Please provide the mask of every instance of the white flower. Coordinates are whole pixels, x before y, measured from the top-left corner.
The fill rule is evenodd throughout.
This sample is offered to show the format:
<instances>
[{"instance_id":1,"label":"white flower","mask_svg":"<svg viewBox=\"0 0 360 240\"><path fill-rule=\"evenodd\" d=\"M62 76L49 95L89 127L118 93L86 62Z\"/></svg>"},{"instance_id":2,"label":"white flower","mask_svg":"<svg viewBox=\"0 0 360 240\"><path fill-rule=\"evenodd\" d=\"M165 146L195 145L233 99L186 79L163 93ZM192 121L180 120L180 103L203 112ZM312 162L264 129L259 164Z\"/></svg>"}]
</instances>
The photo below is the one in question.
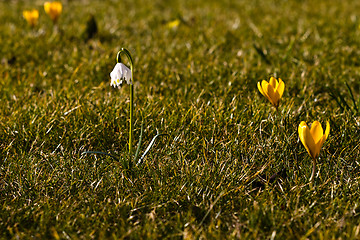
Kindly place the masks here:
<instances>
[{"instance_id":1,"label":"white flower","mask_svg":"<svg viewBox=\"0 0 360 240\"><path fill-rule=\"evenodd\" d=\"M132 84L131 79L131 70L126 66L122 63L117 63L114 68L112 72L110 74L111 79L111 83L110 85L114 87L118 87L122 85L123 80L125 80L127 84Z\"/></svg>"}]
</instances>

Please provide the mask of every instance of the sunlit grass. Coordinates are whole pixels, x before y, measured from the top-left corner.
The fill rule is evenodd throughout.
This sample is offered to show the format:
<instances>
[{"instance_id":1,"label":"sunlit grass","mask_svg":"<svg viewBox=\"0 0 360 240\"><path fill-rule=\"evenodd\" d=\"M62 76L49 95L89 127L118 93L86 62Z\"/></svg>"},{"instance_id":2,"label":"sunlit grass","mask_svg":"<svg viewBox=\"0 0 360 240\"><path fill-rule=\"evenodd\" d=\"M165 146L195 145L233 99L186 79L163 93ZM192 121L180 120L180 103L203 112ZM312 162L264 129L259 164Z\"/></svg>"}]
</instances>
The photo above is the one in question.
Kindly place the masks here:
<instances>
[{"instance_id":1,"label":"sunlit grass","mask_svg":"<svg viewBox=\"0 0 360 240\"><path fill-rule=\"evenodd\" d=\"M359 76L360 3L354 1L180 1L162 2L140 1L65 1L55 32L52 22L43 9L43 2L0 1L0 61L0 239L31 238L117 239L122 238L145 239L164 238L213 239L219 238L267 239L328 238L358 239L360 234L359 215L360 91ZM116 54L122 46L131 50L135 66L134 149L138 141L143 120L143 146L147 146L157 132L168 134L159 138L141 165L128 168L123 163L128 161L129 95L126 87L116 91L110 86L110 73L116 61ZM331 131L319 154L313 187L309 183L313 162L299 140L297 129L301 121L310 122L330 122ZM286 88L277 112L259 92L256 82L273 77L283 79ZM39 23L32 29L22 16L22 10L39 9ZM87 24L92 15L97 22L97 32L89 39ZM107 156L81 154L87 151L103 151L120 157L118 162ZM168 27L176 21L176 27Z\"/></svg>"}]
</instances>

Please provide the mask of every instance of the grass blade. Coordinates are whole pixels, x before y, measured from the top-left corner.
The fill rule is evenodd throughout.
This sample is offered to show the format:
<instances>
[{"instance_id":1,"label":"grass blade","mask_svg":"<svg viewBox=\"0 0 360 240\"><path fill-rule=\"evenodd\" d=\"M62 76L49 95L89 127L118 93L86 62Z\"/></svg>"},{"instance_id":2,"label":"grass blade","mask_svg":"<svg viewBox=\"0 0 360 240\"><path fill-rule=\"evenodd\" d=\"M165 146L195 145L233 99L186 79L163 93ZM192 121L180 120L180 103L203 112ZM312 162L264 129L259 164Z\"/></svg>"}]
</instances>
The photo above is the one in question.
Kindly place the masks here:
<instances>
[{"instance_id":1,"label":"grass blade","mask_svg":"<svg viewBox=\"0 0 360 240\"><path fill-rule=\"evenodd\" d=\"M167 134L158 134L154 136L150 143L141 157L137 163L137 165L141 164L143 160L152 147L155 143L155 141L158 137L166 135L169 135Z\"/></svg>"},{"instance_id":2,"label":"grass blade","mask_svg":"<svg viewBox=\"0 0 360 240\"><path fill-rule=\"evenodd\" d=\"M353 103L354 107L356 113L358 113L358 109L355 98L354 97L353 93L350 87L347 82L345 83L351 96L351 99Z\"/></svg>"},{"instance_id":3,"label":"grass blade","mask_svg":"<svg viewBox=\"0 0 360 240\"><path fill-rule=\"evenodd\" d=\"M144 130L143 126L144 122L142 118L141 129L141 130L138 144L136 152L134 158L134 162L136 162L138 157L142 141L143 134Z\"/></svg>"}]
</instances>

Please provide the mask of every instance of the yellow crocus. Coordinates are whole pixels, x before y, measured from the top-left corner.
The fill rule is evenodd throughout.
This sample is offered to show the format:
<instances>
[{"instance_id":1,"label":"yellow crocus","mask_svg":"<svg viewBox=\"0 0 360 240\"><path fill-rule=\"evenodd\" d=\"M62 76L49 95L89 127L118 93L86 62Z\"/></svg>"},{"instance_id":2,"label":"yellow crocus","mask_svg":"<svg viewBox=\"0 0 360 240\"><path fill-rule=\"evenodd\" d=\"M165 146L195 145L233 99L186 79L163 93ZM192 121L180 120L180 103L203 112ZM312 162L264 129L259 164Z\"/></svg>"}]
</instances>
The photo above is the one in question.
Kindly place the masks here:
<instances>
[{"instance_id":1,"label":"yellow crocus","mask_svg":"<svg viewBox=\"0 0 360 240\"><path fill-rule=\"evenodd\" d=\"M326 122L326 126L325 133L320 123L321 122L316 121L312 122L310 130L306 122L303 121L299 124L298 131L300 139L313 161L313 169L312 174L310 178L310 181L314 179L316 163L316 159L318 156L320 152L320 150L323 144L327 138L330 132L330 125L328 121Z\"/></svg>"},{"instance_id":2,"label":"yellow crocus","mask_svg":"<svg viewBox=\"0 0 360 240\"><path fill-rule=\"evenodd\" d=\"M180 20L178 19L171 21L166 24L167 28L172 29L178 27L180 23Z\"/></svg>"},{"instance_id":3,"label":"yellow crocus","mask_svg":"<svg viewBox=\"0 0 360 240\"><path fill-rule=\"evenodd\" d=\"M285 86L284 82L279 78L278 81L275 77L271 77L269 83L265 80L264 80L260 83L259 81L257 85L257 86L261 94L267 98L277 110L278 107L280 102L280 100L283 94Z\"/></svg>"},{"instance_id":4,"label":"yellow crocus","mask_svg":"<svg viewBox=\"0 0 360 240\"><path fill-rule=\"evenodd\" d=\"M36 26L38 21L39 15L39 14L38 10L34 9L32 10L27 11L29 10L27 10L23 11L23 16L30 26L32 27Z\"/></svg>"},{"instance_id":5,"label":"yellow crocus","mask_svg":"<svg viewBox=\"0 0 360 240\"><path fill-rule=\"evenodd\" d=\"M62 11L62 6L61 2L53 1L55 2L45 2L44 4L44 8L45 12L49 15L53 22L56 23Z\"/></svg>"},{"instance_id":6,"label":"yellow crocus","mask_svg":"<svg viewBox=\"0 0 360 240\"><path fill-rule=\"evenodd\" d=\"M311 157L314 159L319 155L321 147L327 138L329 134L330 130L330 125L328 121L327 120L326 127L325 133L320 123L321 122L315 121L311 124L311 128L309 129L308 125L303 121L302 121L299 126L298 130L300 139L303 144Z\"/></svg>"}]
</instances>

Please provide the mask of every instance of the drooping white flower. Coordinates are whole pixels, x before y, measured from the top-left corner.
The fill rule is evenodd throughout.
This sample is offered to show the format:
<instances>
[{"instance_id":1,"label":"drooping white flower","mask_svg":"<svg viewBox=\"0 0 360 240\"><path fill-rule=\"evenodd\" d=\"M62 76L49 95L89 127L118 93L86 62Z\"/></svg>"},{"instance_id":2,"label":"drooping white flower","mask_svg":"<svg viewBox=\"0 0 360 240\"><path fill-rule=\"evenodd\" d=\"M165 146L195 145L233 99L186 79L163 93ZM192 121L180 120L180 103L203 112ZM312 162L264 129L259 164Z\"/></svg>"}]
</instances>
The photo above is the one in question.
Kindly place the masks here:
<instances>
[{"instance_id":1,"label":"drooping white flower","mask_svg":"<svg viewBox=\"0 0 360 240\"><path fill-rule=\"evenodd\" d=\"M123 80L125 80L127 84L132 84L131 80L131 70L126 66L122 63L117 63L114 68L112 72L110 74L111 79L111 83L110 85L114 87L118 87L122 85Z\"/></svg>"}]
</instances>

